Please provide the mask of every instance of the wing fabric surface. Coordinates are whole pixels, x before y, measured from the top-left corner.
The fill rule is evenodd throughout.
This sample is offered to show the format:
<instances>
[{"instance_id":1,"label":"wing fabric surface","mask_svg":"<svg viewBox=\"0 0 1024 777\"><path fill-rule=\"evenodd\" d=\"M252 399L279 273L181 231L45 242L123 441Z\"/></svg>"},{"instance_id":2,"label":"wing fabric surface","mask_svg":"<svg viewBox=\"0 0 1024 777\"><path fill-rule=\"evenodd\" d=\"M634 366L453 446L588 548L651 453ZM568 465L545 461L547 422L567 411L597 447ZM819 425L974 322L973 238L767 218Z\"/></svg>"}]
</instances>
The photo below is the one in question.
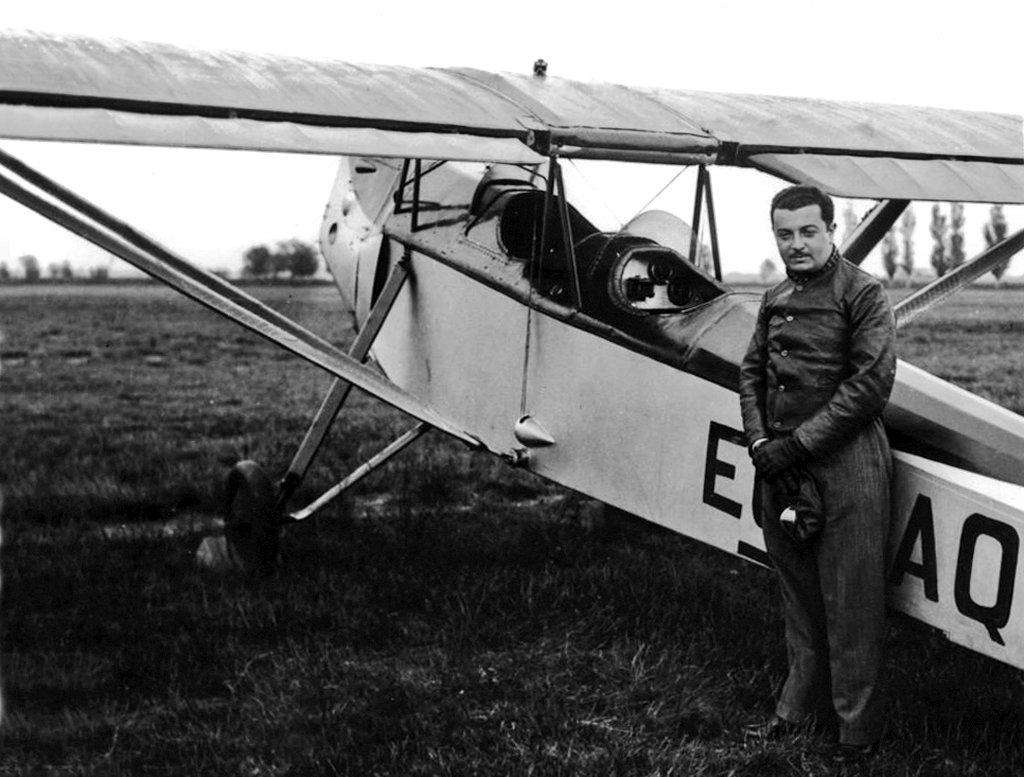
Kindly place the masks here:
<instances>
[{"instance_id":1,"label":"wing fabric surface","mask_svg":"<svg viewBox=\"0 0 1024 777\"><path fill-rule=\"evenodd\" d=\"M164 44L146 44L4 31L0 35L0 135L15 138L256 149L299 152L537 163L553 149L568 157L753 166L798 181L816 181L834 193L865 198L889 197L1024 203L1024 136L1019 116L903 106L647 88L471 70L368 65L233 52L196 52Z\"/></svg>"},{"instance_id":2,"label":"wing fabric surface","mask_svg":"<svg viewBox=\"0 0 1024 777\"><path fill-rule=\"evenodd\" d=\"M766 153L750 156L750 162L753 166L793 182L812 183L837 196L877 199L922 200L1019 203L1024 201L1024 166L981 161L969 162L814 154L782 154Z\"/></svg>"}]
</instances>

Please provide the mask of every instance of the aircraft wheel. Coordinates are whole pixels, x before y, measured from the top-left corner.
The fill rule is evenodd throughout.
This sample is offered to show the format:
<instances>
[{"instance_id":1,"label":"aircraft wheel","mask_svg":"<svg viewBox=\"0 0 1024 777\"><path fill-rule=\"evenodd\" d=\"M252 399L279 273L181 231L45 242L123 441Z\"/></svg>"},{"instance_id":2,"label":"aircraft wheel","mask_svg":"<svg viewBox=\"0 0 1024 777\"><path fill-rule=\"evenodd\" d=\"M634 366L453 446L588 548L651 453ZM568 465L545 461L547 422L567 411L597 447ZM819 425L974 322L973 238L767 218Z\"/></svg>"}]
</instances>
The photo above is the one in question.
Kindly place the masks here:
<instances>
[{"instance_id":1,"label":"aircraft wheel","mask_svg":"<svg viewBox=\"0 0 1024 777\"><path fill-rule=\"evenodd\" d=\"M225 520L225 536L231 557L246 571L260 575L270 574L276 563L279 549L280 523L276 505L275 487L269 477L257 462L246 460L235 465L229 473L227 481L227 506Z\"/></svg>"}]
</instances>

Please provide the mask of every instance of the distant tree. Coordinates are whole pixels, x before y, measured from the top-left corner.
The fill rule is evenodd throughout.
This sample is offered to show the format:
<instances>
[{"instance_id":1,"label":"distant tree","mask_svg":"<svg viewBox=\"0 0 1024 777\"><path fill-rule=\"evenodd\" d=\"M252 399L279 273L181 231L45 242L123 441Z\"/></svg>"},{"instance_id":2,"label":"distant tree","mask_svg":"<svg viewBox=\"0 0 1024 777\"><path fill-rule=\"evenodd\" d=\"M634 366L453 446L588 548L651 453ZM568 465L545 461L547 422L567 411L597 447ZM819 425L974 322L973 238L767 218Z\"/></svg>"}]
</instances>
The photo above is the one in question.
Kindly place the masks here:
<instances>
[{"instance_id":1,"label":"distant tree","mask_svg":"<svg viewBox=\"0 0 1024 777\"><path fill-rule=\"evenodd\" d=\"M949 268L953 269L962 265L965 259L963 230L965 219L963 202L952 202L950 208L950 227L948 261Z\"/></svg>"},{"instance_id":2,"label":"distant tree","mask_svg":"<svg viewBox=\"0 0 1024 777\"><path fill-rule=\"evenodd\" d=\"M913 235L916 225L916 216L912 206L908 206L904 213L900 222L899 230L902 236L903 248L903 260L902 265L908 281L912 275L914 264L914 252Z\"/></svg>"},{"instance_id":3,"label":"distant tree","mask_svg":"<svg viewBox=\"0 0 1024 777\"><path fill-rule=\"evenodd\" d=\"M886 232L883 238L881 248L881 252L883 267L889 280L893 279L897 268L898 250L898 245L895 225Z\"/></svg>"},{"instance_id":4,"label":"distant tree","mask_svg":"<svg viewBox=\"0 0 1024 777\"><path fill-rule=\"evenodd\" d=\"M292 239L278 243L277 250L274 255L275 259L275 272L288 272L292 278L310 277L316 273L319 267L319 261L314 247L297 239Z\"/></svg>"},{"instance_id":5,"label":"distant tree","mask_svg":"<svg viewBox=\"0 0 1024 777\"><path fill-rule=\"evenodd\" d=\"M0 264L0 281L9 281L11 278L11 272L5 261Z\"/></svg>"},{"instance_id":6,"label":"distant tree","mask_svg":"<svg viewBox=\"0 0 1024 777\"><path fill-rule=\"evenodd\" d=\"M710 245L706 243L701 243L698 249L698 254L697 265L708 272L714 274L714 258L712 249Z\"/></svg>"},{"instance_id":7,"label":"distant tree","mask_svg":"<svg viewBox=\"0 0 1024 777\"><path fill-rule=\"evenodd\" d=\"M38 259L33 255L28 254L20 256L18 260L22 266L25 280L31 282L38 281L41 276L40 264Z\"/></svg>"},{"instance_id":8,"label":"distant tree","mask_svg":"<svg viewBox=\"0 0 1024 777\"><path fill-rule=\"evenodd\" d=\"M769 258L765 258L761 263L759 272L762 283L768 283L772 277L776 274L777 266L773 260Z\"/></svg>"},{"instance_id":9,"label":"distant tree","mask_svg":"<svg viewBox=\"0 0 1024 777\"><path fill-rule=\"evenodd\" d=\"M938 276L943 276L948 268L946 254L946 235L947 227L945 215L941 213L939 203L934 203L932 209L932 215L930 231L935 242L931 255L931 263Z\"/></svg>"},{"instance_id":10,"label":"distant tree","mask_svg":"<svg viewBox=\"0 0 1024 777\"><path fill-rule=\"evenodd\" d=\"M109 279L109 267L105 265L95 265L88 270L88 277L90 281L97 282L103 282Z\"/></svg>"},{"instance_id":11,"label":"distant tree","mask_svg":"<svg viewBox=\"0 0 1024 777\"><path fill-rule=\"evenodd\" d=\"M272 271L272 254L269 248L265 245L257 245L248 249L243 256L243 275L245 276L258 278L268 276Z\"/></svg>"},{"instance_id":12,"label":"distant tree","mask_svg":"<svg viewBox=\"0 0 1024 777\"><path fill-rule=\"evenodd\" d=\"M1002 205L991 206L989 220L982 229L987 248L991 248L1005 238L1008 228ZM992 273L1000 284L1002 276L1008 267L1010 259L993 268Z\"/></svg>"},{"instance_id":13,"label":"distant tree","mask_svg":"<svg viewBox=\"0 0 1024 777\"><path fill-rule=\"evenodd\" d=\"M65 259L63 263L61 264L60 269L61 278L66 280L74 278L74 270L69 260Z\"/></svg>"},{"instance_id":14,"label":"distant tree","mask_svg":"<svg viewBox=\"0 0 1024 777\"><path fill-rule=\"evenodd\" d=\"M60 277L60 264L57 262L52 262L47 265L47 273L51 279L56 279Z\"/></svg>"},{"instance_id":15,"label":"distant tree","mask_svg":"<svg viewBox=\"0 0 1024 777\"><path fill-rule=\"evenodd\" d=\"M860 218L858 216L851 200L847 200L842 213L844 225L844 232L842 240L840 244L845 243L851 236L860 222Z\"/></svg>"}]
</instances>

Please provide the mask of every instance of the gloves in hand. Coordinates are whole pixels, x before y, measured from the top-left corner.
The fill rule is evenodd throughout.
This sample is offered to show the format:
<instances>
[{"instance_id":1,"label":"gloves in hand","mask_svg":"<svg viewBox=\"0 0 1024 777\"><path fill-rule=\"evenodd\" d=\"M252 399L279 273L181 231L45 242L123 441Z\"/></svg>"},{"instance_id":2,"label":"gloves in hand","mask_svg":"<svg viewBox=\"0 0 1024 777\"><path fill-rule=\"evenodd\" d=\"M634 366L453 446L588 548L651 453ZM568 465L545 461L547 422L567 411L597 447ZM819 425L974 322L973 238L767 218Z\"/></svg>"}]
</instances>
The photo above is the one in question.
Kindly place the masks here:
<instances>
[{"instance_id":1,"label":"gloves in hand","mask_svg":"<svg viewBox=\"0 0 1024 777\"><path fill-rule=\"evenodd\" d=\"M757 446L752 453L753 462L760 476L768 480L772 480L802 461L810 454L793 436L770 440Z\"/></svg>"}]
</instances>

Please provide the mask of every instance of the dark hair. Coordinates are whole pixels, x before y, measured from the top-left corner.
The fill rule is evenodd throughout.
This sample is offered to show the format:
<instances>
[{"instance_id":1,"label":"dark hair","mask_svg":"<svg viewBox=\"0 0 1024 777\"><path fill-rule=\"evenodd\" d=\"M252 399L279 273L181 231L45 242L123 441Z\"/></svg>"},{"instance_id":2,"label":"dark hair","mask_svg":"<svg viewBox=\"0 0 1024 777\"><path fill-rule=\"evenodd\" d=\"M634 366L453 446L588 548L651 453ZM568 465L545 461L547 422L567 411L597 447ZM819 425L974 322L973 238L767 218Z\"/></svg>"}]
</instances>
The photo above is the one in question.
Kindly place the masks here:
<instances>
[{"instance_id":1,"label":"dark hair","mask_svg":"<svg viewBox=\"0 0 1024 777\"><path fill-rule=\"evenodd\" d=\"M831 226L834 219L834 205L830 196L816 186L808 185L794 185L780 191L772 198L770 213L772 220L776 209L792 211L810 205L819 205L824 224Z\"/></svg>"}]
</instances>

